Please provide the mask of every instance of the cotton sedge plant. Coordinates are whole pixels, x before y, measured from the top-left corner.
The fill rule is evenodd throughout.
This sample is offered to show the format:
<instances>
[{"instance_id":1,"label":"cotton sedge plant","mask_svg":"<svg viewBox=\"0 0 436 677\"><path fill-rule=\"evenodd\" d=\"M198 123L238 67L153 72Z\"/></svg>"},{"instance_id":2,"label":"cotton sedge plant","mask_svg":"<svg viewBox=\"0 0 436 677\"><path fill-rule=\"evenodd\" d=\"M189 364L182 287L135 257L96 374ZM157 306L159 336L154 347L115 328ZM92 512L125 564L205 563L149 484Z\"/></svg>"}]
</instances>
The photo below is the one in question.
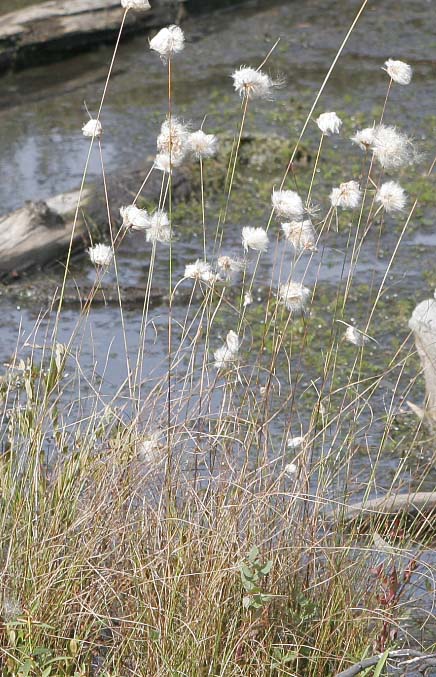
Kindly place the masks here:
<instances>
[{"instance_id":1,"label":"cotton sedge plant","mask_svg":"<svg viewBox=\"0 0 436 677\"><path fill-rule=\"evenodd\" d=\"M346 507L354 498L367 499L380 487L380 459L393 426L397 399L408 392L400 377L408 358L401 349L387 357L386 367L367 376L364 361L381 347L378 312L392 260L379 287L371 288L368 315L357 319L348 315L357 261L372 236L382 243L385 227L409 222L417 203L402 185L408 166L419 159L413 141L395 122L388 95L397 84L413 86L411 67L400 61L386 60L387 96L379 119L345 137L349 122L330 110L305 119L314 144L313 163L306 176L295 176L291 161L271 184L265 220L235 224L231 220L235 183L244 170L239 160L245 125L255 125L257 105L270 106L286 83L271 74L274 49L261 66L236 66L227 83L241 112L224 183L225 191L219 214L212 213L216 196L209 194L207 178L214 158L220 154L220 138L206 122L199 126L179 117L172 84L189 43L179 26L167 26L151 37L148 47L161 64L170 99L156 134L156 152L140 186L131 186L132 203L115 205L106 190L109 223L107 239L89 244L88 257L95 280L69 341L61 344L57 339L70 260L70 252L53 325L49 325L42 350L38 327L28 341L30 357L13 356L5 391L1 513L3 542L2 632L3 674L7 677L30 665L27 674L88 675L291 675L301 677L337 674L368 653L416 643L425 633L403 625L401 612L409 603L422 610L429 625L434 619L421 598L434 569L419 560L424 534L417 519L413 543L401 522L385 526L373 521L366 535L360 535L355 524L344 526ZM108 271L115 275L125 347L126 379L108 402L100 380L83 372L80 349L97 291L105 289ZM185 236L173 215L172 178L188 164L200 179L199 252L176 268L173 245ZM136 351L128 346L122 297L123 271L117 260L126 238L131 238L148 265ZM345 232L344 267L333 305L321 300L327 241ZM83 125L82 134L99 157L104 180L104 103L111 97L110 76L121 43L118 39L97 114ZM339 138L350 154L360 153L361 172L352 172L342 156L338 183L320 186L324 155ZM144 374L157 324L165 315L165 329L158 334L167 356L157 376ZM167 301L156 311L150 306L156 268L168 270ZM373 411L384 377L398 380L383 415ZM399 443L395 451L400 461L389 484L396 490L411 453ZM119 39L129 12L148 10L147 0L121 0L124 12ZM146 183L153 172L161 178L160 198L151 206ZM238 229L232 252L222 245L225 228ZM362 446L368 461L358 477L354 470ZM374 424L379 440L375 449L369 445ZM182 308L175 304L184 289ZM79 199L75 224L82 213Z\"/></svg>"}]
</instances>

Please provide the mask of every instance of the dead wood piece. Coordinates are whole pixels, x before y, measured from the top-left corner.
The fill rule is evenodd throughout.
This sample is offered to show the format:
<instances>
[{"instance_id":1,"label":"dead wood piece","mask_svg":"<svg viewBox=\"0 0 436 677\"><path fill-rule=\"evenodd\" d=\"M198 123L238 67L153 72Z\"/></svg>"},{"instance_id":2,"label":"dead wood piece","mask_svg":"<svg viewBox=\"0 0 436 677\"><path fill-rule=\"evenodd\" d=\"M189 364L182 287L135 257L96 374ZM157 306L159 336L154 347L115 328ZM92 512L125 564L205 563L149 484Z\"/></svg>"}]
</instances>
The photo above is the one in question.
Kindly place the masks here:
<instances>
[{"instance_id":1,"label":"dead wood piece","mask_svg":"<svg viewBox=\"0 0 436 677\"><path fill-rule=\"evenodd\" d=\"M422 417L431 423L436 423L436 299L429 299L422 302L415 308L409 321L409 326L414 333L415 341L417 349L423 369L426 389L426 397L425 406L422 413Z\"/></svg>"},{"instance_id":2,"label":"dead wood piece","mask_svg":"<svg viewBox=\"0 0 436 677\"><path fill-rule=\"evenodd\" d=\"M16 66L23 67L48 60L59 59L63 53L86 49L95 44L111 39L119 29L124 11L119 0L50 0L2 16L0 26L0 71ZM168 0L155 0L152 10L139 12L129 11L125 22L124 33L132 33L142 29L162 25L167 22L174 21L176 14L176 5Z\"/></svg>"},{"instance_id":3,"label":"dead wood piece","mask_svg":"<svg viewBox=\"0 0 436 677\"><path fill-rule=\"evenodd\" d=\"M396 514L403 513L412 516L418 516L427 517L431 514L436 512L436 492L417 492L405 494L389 494L380 498L376 498L359 502L344 508L344 518L347 523L357 519L365 521L373 517L398 515Z\"/></svg>"},{"instance_id":4,"label":"dead wood piece","mask_svg":"<svg viewBox=\"0 0 436 677\"><path fill-rule=\"evenodd\" d=\"M379 654L367 658L351 666L347 669L336 674L335 677L354 677L367 668L377 665L383 656L383 654ZM417 657L420 659L426 658L426 655L419 651L408 649L402 650L394 650L389 652L388 658L393 660L405 657Z\"/></svg>"},{"instance_id":5,"label":"dead wood piece","mask_svg":"<svg viewBox=\"0 0 436 677\"><path fill-rule=\"evenodd\" d=\"M26 202L23 207L0 218L0 277L2 277L43 265L61 255L68 249L73 229L73 214L69 219L69 213L74 209L73 205L77 200L77 191L57 198L47 202ZM76 246L87 239L85 224L81 222L76 224L72 245ZM86 203L87 195L83 194L83 202Z\"/></svg>"}]
</instances>

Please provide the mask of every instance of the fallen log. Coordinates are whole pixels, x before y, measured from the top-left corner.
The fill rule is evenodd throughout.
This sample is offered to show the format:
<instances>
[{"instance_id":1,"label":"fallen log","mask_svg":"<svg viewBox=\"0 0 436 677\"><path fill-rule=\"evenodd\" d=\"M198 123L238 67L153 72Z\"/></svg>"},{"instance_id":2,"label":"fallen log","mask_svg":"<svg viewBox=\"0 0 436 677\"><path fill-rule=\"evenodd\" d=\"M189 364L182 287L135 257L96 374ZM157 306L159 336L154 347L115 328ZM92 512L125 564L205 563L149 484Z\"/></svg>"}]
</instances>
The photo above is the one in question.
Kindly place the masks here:
<instances>
[{"instance_id":1,"label":"fallen log","mask_svg":"<svg viewBox=\"0 0 436 677\"><path fill-rule=\"evenodd\" d=\"M436 664L434 660L436 654L426 654L416 650L408 649L390 650L386 659L393 661L399 661L399 666L406 666L409 661L401 661L402 658L411 658L413 662L414 667L420 669L422 667L426 669ZM380 654L363 659L345 670L335 674L335 677L354 677L369 668L375 666L384 658L385 654Z\"/></svg>"},{"instance_id":2,"label":"fallen log","mask_svg":"<svg viewBox=\"0 0 436 677\"><path fill-rule=\"evenodd\" d=\"M48 201L28 202L21 208L7 215L0 218L0 275L3 277L7 275L14 277L30 268L39 267L50 261L62 256L68 249L71 237L75 205L79 196L78 191L59 196ZM88 237L85 224L82 220L77 223L72 243L74 248L87 245ZM89 197L89 191L82 196L82 203L85 208Z\"/></svg>"},{"instance_id":3,"label":"fallen log","mask_svg":"<svg viewBox=\"0 0 436 677\"><path fill-rule=\"evenodd\" d=\"M78 217L74 227L75 214L79 193L75 191L53 197L44 201L28 202L21 208L0 218L0 278L4 281L15 279L26 273L65 258L74 228L72 244L74 250L83 250L89 243L91 235L96 242L107 234L108 226L107 208L100 185L93 183L82 192ZM112 224L120 224L119 207L130 203L143 179L144 171L136 170L112 177L108 177L108 189L110 197ZM173 177L173 204L188 198L190 191L190 171L188 167L184 170L178 170ZM158 200L161 187L161 173L153 172L147 184L146 197L151 200Z\"/></svg>"},{"instance_id":4,"label":"fallen log","mask_svg":"<svg viewBox=\"0 0 436 677\"><path fill-rule=\"evenodd\" d=\"M357 519L367 519L374 517L398 515L400 513L406 514L410 516L423 516L427 517L436 511L436 491L434 492L419 492L403 494L388 494L382 497L362 501L343 507L343 519L348 522Z\"/></svg>"},{"instance_id":5,"label":"fallen log","mask_svg":"<svg viewBox=\"0 0 436 677\"><path fill-rule=\"evenodd\" d=\"M414 333L415 341L417 349L423 369L425 382L426 394L424 406L422 409L416 405L409 403L413 411L419 416L430 423L430 425L436 424L436 299L429 299L422 302L415 308L409 321L409 326Z\"/></svg>"},{"instance_id":6,"label":"fallen log","mask_svg":"<svg viewBox=\"0 0 436 677\"><path fill-rule=\"evenodd\" d=\"M102 42L113 41L119 29L124 11L119 0L51 0L0 16L0 72L16 67L21 68L43 62L56 60L75 51L82 51ZM123 31L124 35L135 33L176 21L178 4L169 0L154 0L152 9L145 11L128 11Z\"/></svg>"}]
</instances>

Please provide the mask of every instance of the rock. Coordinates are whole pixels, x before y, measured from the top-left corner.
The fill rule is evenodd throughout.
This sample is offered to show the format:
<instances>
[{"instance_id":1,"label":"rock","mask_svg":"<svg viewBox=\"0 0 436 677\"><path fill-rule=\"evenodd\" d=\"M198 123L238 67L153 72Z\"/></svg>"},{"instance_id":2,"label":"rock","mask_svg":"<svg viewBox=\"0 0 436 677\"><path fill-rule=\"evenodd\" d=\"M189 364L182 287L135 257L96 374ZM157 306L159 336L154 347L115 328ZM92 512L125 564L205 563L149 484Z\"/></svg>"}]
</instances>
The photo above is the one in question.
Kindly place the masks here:
<instances>
[{"instance_id":1,"label":"rock","mask_svg":"<svg viewBox=\"0 0 436 677\"><path fill-rule=\"evenodd\" d=\"M436 424L436 299L429 299L422 302L415 308L409 321L409 327L414 333L416 345L423 369L426 389L426 396L425 405L422 413L424 418L433 424Z\"/></svg>"}]
</instances>

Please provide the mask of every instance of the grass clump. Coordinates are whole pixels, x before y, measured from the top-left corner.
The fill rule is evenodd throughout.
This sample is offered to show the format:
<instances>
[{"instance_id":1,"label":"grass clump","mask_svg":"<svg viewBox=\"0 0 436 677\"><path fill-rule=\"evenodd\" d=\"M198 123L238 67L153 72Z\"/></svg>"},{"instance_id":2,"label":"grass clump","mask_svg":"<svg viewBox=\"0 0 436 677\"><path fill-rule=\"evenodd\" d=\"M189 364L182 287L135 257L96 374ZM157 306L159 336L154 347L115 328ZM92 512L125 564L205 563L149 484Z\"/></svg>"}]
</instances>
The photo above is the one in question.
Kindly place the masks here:
<instances>
[{"instance_id":1,"label":"grass clump","mask_svg":"<svg viewBox=\"0 0 436 677\"><path fill-rule=\"evenodd\" d=\"M387 290L389 276L419 199L408 195L407 208L393 215L379 197L387 165L405 176L416 155L408 137L385 125L394 78L389 77L376 128L368 127L365 138L376 132L378 138L359 151L348 142L351 156L332 169L331 136L341 132L337 116L331 112L303 147L302 140L326 81L319 92L293 150L272 139L271 185L267 190L262 151L245 130L255 116L256 98L269 99L283 83L263 72L275 45L258 69L247 67L234 71L235 101L240 94L241 119L233 139L215 161L216 137L197 132L193 183L198 193L191 202L172 209L172 177L192 153L192 130L175 116L173 57L185 44L179 28L175 50L166 32L156 38L168 84L168 106L158 139L158 154L141 186L133 187L130 210L122 204L123 224L113 218L104 169L104 133L97 123L110 90L110 76L120 43L118 39L96 119L82 183L83 190L91 151L99 153L108 215L108 242L89 250L96 276L69 338L59 343L70 250L57 305L13 356L1 386L3 453L0 458L1 591L0 660L4 677L199 675L235 677L240 675L314 677L336 675L375 651L375 674L381 674L390 649L432 651L434 563L426 557L430 537L420 514L408 522L398 517L349 521L346 510L353 501L433 487L434 474L427 433L403 408L416 379L418 360L403 327L412 308L408 300ZM119 318L125 349L125 380L109 396L110 358L89 374L82 364L82 348L94 316L93 300L111 274L119 293ZM147 254L147 277L139 331L131 348L121 291L123 273L117 259L126 237L134 237ZM168 305L155 310L150 303L155 277L166 271ZM179 270L178 239L196 234L193 260L183 261L184 276ZM162 186L158 205L148 202L147 181L152 172L161 172ZM177 220L191 215L191 229L177 232ZM173 303L180 286L188 295L181 307ZM245 251L225 251L243 238ZM309 235L304 243L297 238L303 223ZM162 349L160 362L151 351L156 343ZM394 222L395 242L385 240ZM79 198L74 224L82 217ZM225 176L217 175L226 157Z\"/></svg>"}]
</instances>

